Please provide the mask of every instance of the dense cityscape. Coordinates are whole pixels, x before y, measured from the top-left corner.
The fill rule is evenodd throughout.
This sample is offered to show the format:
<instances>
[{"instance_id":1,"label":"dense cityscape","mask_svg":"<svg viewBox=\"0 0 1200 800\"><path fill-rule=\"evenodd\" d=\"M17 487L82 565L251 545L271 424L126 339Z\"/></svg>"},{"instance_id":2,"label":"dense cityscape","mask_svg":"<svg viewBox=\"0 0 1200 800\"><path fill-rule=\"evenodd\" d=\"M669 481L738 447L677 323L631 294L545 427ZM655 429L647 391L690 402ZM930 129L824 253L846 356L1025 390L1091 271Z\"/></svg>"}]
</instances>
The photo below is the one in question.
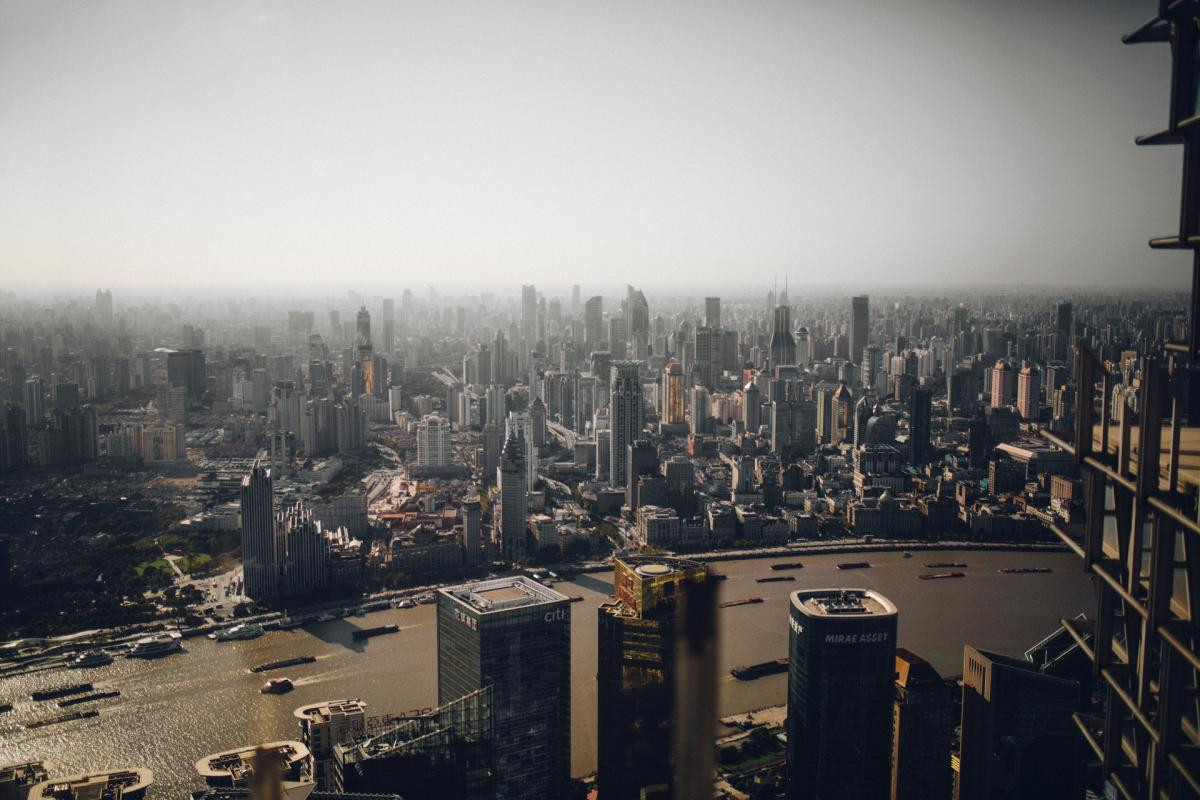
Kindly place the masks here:
<instances>
[{"instance_id":1,"label":"dense cityscape","mask_svg":"<svg viewBox=\"0 0 1200 800\"><path fill-rule=\"evenodd\" d=\"M855 797L985 796L1010 782L1037 782L1041 796L1069 796L1085 775L1051 765L1083 763L1071 718L1094 684L1078 644L1049 618L1021 653L994 653L965 643L961 673L943 675L896 639L899 607L858 578L882 550L925 562L919 581L973 581L969 554L934 563L921 553L932 548L1025 550L1004 573L1050 573L1035 554L1064 547L1054 532L1080 522L1083 495L1076 461L1039 434L1074 430L1073 352L1084 347L1115 365L1114 407L1137 407L1140 358L1186 330L1183 295L1002 294L788 297L787 280L758 297L651 297L631 286L617 297L523 286L519 294L364 296L280 308L249 300L127 301L105 289L90 297L3 298L5 519L5 612L5 675L72 665L102 671L117 655L157 657L186 652L193 636L239 641L385 608L437 603L437 706L414 717L370 716L352 693L297 710L301 732L278 730L288 778L329 792L474 797L658 796L670 787L675 607L687 583L703 583L734 557L771 557L758 581L807 584L799 555L843 554L844 583L793 593L786 621L795 635L785 659L733 668L738 681L789 671L786 713L722 739L717 790L729 797L782 797L788 774L814 777L788 797L831 797L822 779ZM571 785L571 601L584 599L553 589L575 574L611 573L611 598L598 607L596 772ZM12 697L19 726L78 725L79 708L105 715L105 692L89 685L68 695L69 715ZM246 785L252 769L231 766L199 770L212 791ZM45 776L35 763L7 773L19 785ZM397 625L362 626L356 638L400 632ZM1031 719L1008 719L1034 697L1040 712ZM1002 746L1012 762L1001 772L990 755ZM729 609L763 599L721 596ZM291 681L274 677L263 691L287 691ZM253 741L236 758L252 763Z\"/></svg>"},{"instance_id":2,"label":"dense cityscape","mask_svg":"<svg viewBox=\"0 0 1200 800\"><path fill-rule=\"evenodd\" d=\"M1200 797L1200 156L1200 0L1161 0L1148 22L1113 2L805 4L378 3L0 0L0 175L0 716L0 800L1182 800Z\"/></svg>"}]
</instances>

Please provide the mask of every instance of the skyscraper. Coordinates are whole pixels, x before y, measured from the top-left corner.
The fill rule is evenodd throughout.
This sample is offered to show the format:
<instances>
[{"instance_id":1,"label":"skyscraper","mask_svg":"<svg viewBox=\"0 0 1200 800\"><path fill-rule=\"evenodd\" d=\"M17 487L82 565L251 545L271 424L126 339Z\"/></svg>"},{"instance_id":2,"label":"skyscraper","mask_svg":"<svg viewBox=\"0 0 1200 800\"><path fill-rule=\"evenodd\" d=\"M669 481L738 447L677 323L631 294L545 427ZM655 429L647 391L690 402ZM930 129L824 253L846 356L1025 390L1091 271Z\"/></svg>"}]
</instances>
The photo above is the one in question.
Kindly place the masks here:
<instances>
[{"instance_id":1,"label":"skyscraper","mask_svg":"<svg viewBox=\"0 0 1200 800\"><path fill-rule=\"evenodd\" d=\"M537 323L538 301L535 285L522 285L522 306L521 333L524 343L523 352L530 352L537 340Z\"/></svg>"},{"instance_id":2,"label":"skyscraper","mask_svg":"<svg viewBox=\"0 0 1200 800\"><path fill-rule=\"evenodd\" d=\"M951 798L950 746L954 726L952 685L946 682L927 661L902 648L896 648L896 695L894 704L891 800L925 800L929 798Z\"/></svg>"},{"instance_id":3,"label":"skyscraper","mask_svg":"<svg viewBox=\"0 0 1200 800\"><path fill-rule=\"evenodd\" d=\"M1041 405L1040 398L1040 372L1028 362L1024 362L1017 376L1016 399L1017 411L1025 421L1036 421L1040 414Z\"/></svg>"},{"instance_id":4,"label":"skyscraper","mask_svg":"<svg viewBox=\"0 0 1200 800\"><path fill-rule=\"evenodd\" d=\"M458 586L438 591L438 699L444 705L489 685L492 689L497 800L558 800L568 795L570 768L570 598L520 575Z\"/></svg>"},{"instance_id":5,"label":"skyscraper","mask_svg":"<svg viewBox=\"0 0 1200 800\"><path fill-rule=\"evenodd\" d=\"M526 471L526 444L514 428L510 430L501 455L497 479L500 497L500 536L505 560L518 563L524 558L525 549L528 497L528 487Z\"/></svg>"},{"instance_id":6,"label":"skyscraper","mask_svg":"<svg viewBox=\"0 0 1200 800\"><path fill-rule=\"evenodd\" d=\"M769 347L770 365L772 369L781 365L790 365L796 363L796 345L791 330L790 306L780 305L774 309L773 330Z\"/></svg>"},{"instance_id":7,"label":"skyscraper","mask_svg":"<svg viewBox=\"0 0 1200 800\"><path fill-rule=\"evenodd\" d=\"M640 437L644 424L641 383L639 371L640 363L635 361L613 361L611 368L610 397L610 423L611 435L609 447L609 480L612 487L624 487L626 482L626 448Z\"/></svg>"},{"instance_id":8,"label":"skyscraper","mask_svg":"<svg viewBox=\"0 0 1200 800\"><path fill-rule=\"evenodd\" d=\"M588 299L584 305L584 345L585 353L600 349L603 338L603 331L602 318L603 314L602 305L602 297L597 295Z\"/></svg>"},{"instance_id":9,"label":"skyscraper","mask_svg":"<svg viewBox=\"0 0 1200 800\"><path fill-rule=\"evenodd\" d=\"M417 465L424 467L442 467L447 466L451 463L450 430L450 423L439 415L429 414L422 418L417 427Z\"/></svg>"},{"instance_id":10,"label":"skyscraper","mask_svg":"<svg viewBox=\"0 0 1200 800\"><path fill-rule=\"evenodd\" d=\"M1011 366L1005 360L997 360L992 372L991 385L991 397L990 408L1008 407L1012 402L1015 391L1015 377Z\"/></svg>"},{"instance_id":11,"label":"skyscraper","mask_svg":"<svg viewBox=\"0 0 1200 800\"><path fill-rule=\"evenodd\" d=\"M687 581L703 581L708 573L706 565L684 559L643 556L627 556L614 559L613 598L598 608L597 710L598 714L597 761L597 786L601 798L640 798L644 790L657 790L670 785L671 775L667 754L671 751L674 710L674 643L676 604Z\"/></svg>"},{"instance_id":12,"label":"skyscraper","mask_svg":"<svg viewBox=\"0 0 1200 800\"><path fill-rule=\"evenodd\" d=\"M273 483L270 470L261 466L256 462L249 474L243 477L241 488L241 510L243 579L245 595L255 600L267 599L277 594L282 550L275 533L273 502Z\"/></svg>"},{"instance_id":13,"label":"skyscraper","mask_svg":"<svg viewBox=\"0 0 1200 800\"><path fill-rule=\"evenodd\" d=\"M989 800L1002 797L1023 800L1047 800L1080 796L1077 780L1079 734L1072 717L1080 702L1078 683L1042 673L1033 663L965 646L964 651L959 792L960 800Z\"/></svg>"},{"instance_id":14,"label":"skyscraper","mask_svg":"<svg viewBox=\"0 0 1200 800\"><path fill-rule=\"evenodd\" d=\"M849 358L853 361L861 360L864 349L869 343L869 297L865 295L851 297L851 314L849 338Z\"/></svg>"},{"instance_id":15,"label":"skyscraper","mask_svg":"<svg viewBox=\"0 0 1200 800\"><path fill-rule=\"evenodd\" d=\"M929 391L923 388L917 388L912 391L910 407L909 462L915 466L923 465L930 447L931 411L931 399Z\"/></svg>"},{"instance_id":16,"label":"skyscraper","mask_svg":"<svg viewBox=\"0 0 1200 800\"><path fill-rule=\"evenodd\" d=\"M722 328L721 313L721 297L706 297L705 302L705 326L712 328Z\"/></svg>"},{"instance_id":17,"label":"skyscraper","mask_svg":"<svg viewBox=\"0 0 1200 800\"><path fill-rule=\"evenodd\" d=\"M662 423L669 425L677 425L685 422L685 407L684 402L685 382L683 372L678 362L672 361L664 366L660 390L660 416Z\"/></svg>"},{"instance_id":18,"label":"skyscraper","mask_svg":"<svg viewBox=\"0 0 1200 800\"><path fill-rule=\"evenodd\" d=\"M790 597L790 617L787 740L788 782L787 797L792 800L884 800L889 794L897 609L889 600L874 591L859 589L824 589L793 592Z\"/></svg>"}]
</instances>

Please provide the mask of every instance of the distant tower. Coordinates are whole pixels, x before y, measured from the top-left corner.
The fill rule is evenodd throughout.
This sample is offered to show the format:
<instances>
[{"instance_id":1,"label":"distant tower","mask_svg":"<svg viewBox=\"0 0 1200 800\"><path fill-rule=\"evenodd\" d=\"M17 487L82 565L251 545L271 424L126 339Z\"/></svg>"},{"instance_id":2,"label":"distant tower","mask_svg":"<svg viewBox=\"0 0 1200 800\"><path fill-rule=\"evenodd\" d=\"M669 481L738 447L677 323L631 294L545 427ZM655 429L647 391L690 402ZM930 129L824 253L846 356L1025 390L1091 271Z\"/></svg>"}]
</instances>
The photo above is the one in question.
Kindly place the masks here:
<instances>
[{"instance_id":1,"label":"distant tower","mask_svg":"<svg viewBox=\"0 0 1200 800\"><path fill-rule=\"evenodd\" d=\"M498 482L500 497L500 536L505 560L516 563L524 559L525 552L528 494L525 458L525 442L513 429L505 443L498 470Z\"/></svg>"},{"instance_id":2,"label":"distant tower","mask_svg":"<svg viewBox=\"0 0 1200 800\"><path fill-rule=\"evenodd\" d=\"M707 297L705 300L705 325L710 328L722 328L721 311L721 297Z\"/></svg>"},{"instance_id":3,"label":"distant tower","mask_svg":"<svg viewBox=\"0 0 1200 800\"><path fill-rule=\"evenodd\" d=\"M864 349L869 343L869 298L866 294L851 298L851 318L849 344L849 359L856 362L862 358Z\"/></svg>"},{"instance_id":4,"label":"distant tower","mask_svg":"<svg viewBox=\"0 0 1200 800\"><path fill-rule=\"evenodd\" d=\"M776 307L774 311L773 330L770 346L770 365L772 370L779 365L790 365L796 363L796 344L791 331L790 306L781 305Z\"/></svg>"},{"instance_id":5,"label":"distant tower","mask_svg":"<svg viewBox=\"0 0 1200 800\"><path fill-rule=\"evenodd\" d=\"M261 466L256 462L249 474L242 478L241 493L242 560L245 595L255 600L268 599L278 592L281 552L282 548L276 538L275 532L273 502L273 483L270 470Z\"/></svg>"},{"instance_id":6,"label":"distant tower","mask_svg":"<svg viewBox=\"0 0 1200 800\"><path fill-rule=\"evenodd\" d=\"M609 483L614 487L624 487L626 480L626 451L628 446L640 437L644 424L639 363L635 361L614 361L611 367L610 404Z\"/></svg>"},{"instance_id":7,"label":"distant tower","mask_svg":"<svg viewBox=\"0 0 1200 800\"><path fill-rule=\"evenodd\" d=\"M662 423L670 425L677 425L685 422L685 407L684 403L685 379L681 366L676 361L670 361L664 368L660 390L660 416Z\"/></svg>"},{"instance_id":8,"label":"distant tower","mask_svg":"<svg viewBox=\"0 0 1200 800\"><path fill-rule=\"evenodd\" d=\"M916 467L924 464L930 448L931 418L931 398L928 389L918 388L913 391L911 396L909 448L909 462Z\"/></svg>"},{"instance_id":9,"label":"distant tower","mask_svg":"<svg viewBox=\"0 0 1200 800\"><path fill-rule=\"evenodd\" d=\"M1015 391L1014 373L1011 366L1005 360L998 360L992 370L991 399L990 408L997 408L1007 407L1012 404Z\"/></svg>"},{"instance_id":10,"label":"distant tower","mask_svg":"<svg viewBox=\"0 0 1200 800\"><path fill-rule=\"evenodd\" d=\"M761 423L761 416L762 406L761 393L754 381L750 380L745 386L743 392L743 423L747 433L757 433Z\"/></svg>"},{"instance_id":11,"label":"distant tower","mask_svg":"<svg viewBox=\"0 0 1200 800\"><path fill-rule=\"evenodd\" d=\"M1028 362L1024 362L1017 376L1016 404L1019 415L1026 421L1036 421L1040 414L1040 372Z\"/></svg>"},{"instance_id":12,"label":"distant tower","mask_svg":"<svg viewBox=\"0 0 1200 800\"><path fill-rule=\"evenodd\" d=\"M372 345L371 334L371 324L370 315L365 306L362 306L357 313L356 324L356 343L359 347Z\"/></svg>"},{"instance_id":13,"label":"distant tower","mask_svg":"<svg viewBox=\"0 0 1200 800\"><path fill-rule=\"evenodd\" d=\"M431 414L424 416L417 426L417 465L424 467L443 467L450 465L450 438L451 434L449 421L439 416Z\"/></svg>"},{"instance_id":14,"label":"distant tower","mask_svg":"<svg viewBox=\"0 0 1200 800\"><path fill-rule=\"evenodd\" d=\"M483 558L481 539L481 501L477 495L469 495L462 500L464 561L467 567L477 566Z\"/></svg>"},{"instance_id":15,"label":"distant tower","mask_svg":"<svg viewBox=\"0 0 1200 800\"><path fill-rule=\"evenodd\" d=\"M603 302L601 296L593 296L586 301L584 308L584 352L599 350L603 339L603 328L602 321L603 313L602 306Z\"/></svg>"},{"instance_id":16,"label":"distant tower","mask_svg":"<svg viewBox=\"0 0 1200 800\"><path fill-rule=\"evenodd\" d=\"M889 600L874 591L858 589L824 589L792 592L790 596L790 627L787 730L788 800L824 800L828 798L883 800L889 796L897 618L897 609Z\"/></svg>"}]
</instances>

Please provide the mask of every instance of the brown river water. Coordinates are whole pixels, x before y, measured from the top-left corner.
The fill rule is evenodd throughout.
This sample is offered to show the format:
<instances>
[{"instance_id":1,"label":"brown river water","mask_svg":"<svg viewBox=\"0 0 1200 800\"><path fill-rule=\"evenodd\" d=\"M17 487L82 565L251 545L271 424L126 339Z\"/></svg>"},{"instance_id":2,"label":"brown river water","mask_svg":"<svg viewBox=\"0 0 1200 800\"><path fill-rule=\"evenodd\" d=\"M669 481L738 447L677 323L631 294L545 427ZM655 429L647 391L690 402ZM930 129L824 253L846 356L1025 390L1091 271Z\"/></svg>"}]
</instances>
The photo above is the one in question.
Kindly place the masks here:
<instances>
[{"instance_id":1,"label":"brown river water","mask_svg":"<svg viewBox=\"0 0 1200 800\"><path fill-rule=\"evenodd\" d=\"M151 661L118 659L110 666L89 670L54 670L0 680L0 703L14 703L14 711L0 716L0 764L35 758L50 760L55 775L95 768L146 766L156 772L151 797L177 797L201 785L192 764L203 755L242 745L299 736L292 709L324 699L358 698L368 702L368 713L380 714L435 705L437 693L435 605L420 605L412 609L387 610L284 632L271 632L253 641L218 643L201 638L185 641L186 653ZM945 676L960 674L964 643L1017 655L1055 628L1059 618L1093 611L1093 588L1075 556L1058 553L917 551L907 560L899 552L787 557L719 562L713 568L730 576L721 585L722 600L758 595L766 602L721 610L721 714L729 714L785 703L786 674L741 683L728 675L729 667L786 656L788 592L802 588L873 588L890 598L900 609L898 643L928 660ZM579 776L594 771L596 748L596 608L611 590L611 572L582 575L555 588L585 599L572 605L572 773ZM30 692L85 681L122 691L120 697L95 703L101 716L30 730L21 723L60 713L53 702L33 703ZM965 579L917 581L926 561L967 562ZM248 666L309 653L318 661L265 674L249 674ZM355 643L350 637L354 628L399 623L402 632ZM296 690L280 697L258 693L267 676L293 678ZM998 567L1048 566L1053 574L1000 574ZM802 560L803 570L772 574L770 563ZM755 578L775 574L794 574L797 581L757 584ZM840 571L837 562L869 560L871 569Z\"/></svg>"}]
</instances>

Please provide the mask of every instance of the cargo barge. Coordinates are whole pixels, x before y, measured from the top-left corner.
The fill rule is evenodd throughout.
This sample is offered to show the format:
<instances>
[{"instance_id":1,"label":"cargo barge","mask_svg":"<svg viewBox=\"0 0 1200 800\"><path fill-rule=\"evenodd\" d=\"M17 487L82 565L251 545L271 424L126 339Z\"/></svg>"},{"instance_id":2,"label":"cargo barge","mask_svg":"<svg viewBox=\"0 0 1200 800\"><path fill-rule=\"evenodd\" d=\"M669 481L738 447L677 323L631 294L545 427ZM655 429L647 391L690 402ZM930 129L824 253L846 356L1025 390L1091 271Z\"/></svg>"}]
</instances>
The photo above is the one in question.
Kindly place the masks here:
<instances>
[{"instance_id":1,"label":"cargo barge","mask_svg":"<svg viewBox=\"0 0 1200 800\"><path fill-rule=\"evenodd\" d=\"M841 570L861 569L870 568L871 564L867 562L844 562L837 564L837 568Z\"/></svg>"},{"instance_id":2,"label":"cargo barge","mask_svg":"<svg viewBox=\"0 0 1200 800\"><path fill-rule=\"evenodd\" d=\"M255 673L259 673L301 664L306 664L316 662L316 657L309 655L305 655L265 663L249 668L248 672Z\"/></svg>"},{"instance_id":3,"label":"cargo barge","mask_svg":"<svg viewBox=\"0 0 1200 800\"><path fill-rule=\"evenodd\" d=\"M762 597L755 596L751 596L749 597L722 602L718 605L722 608L734 607L744 605L761 603L764 602Z\"/></svg>"},{"instance_id":4,"label":"cargo barge","mask_svg":"<svg viewBox=\"0 0 1200 800\"><path fill-rule=\"evenodd\" d=\"M1052 569L1047 567L1018 567L1014 568L1001 568L997 572L1008 574L1047 574L1052 572Z\"/></svg>"},{"instance_id":5,"label":"cargo barge","mask_svg":"<svg viewBox=\"0 0 1200 800\"><path fill-rule=\"evenodd\" d=\"M94 687L92 683L83 683L50 690L46 690L33 692L31 696L34 701L39 701L52 700L68 696L92 691Z\"/></svg>"},{"instance_id":6,"label":"cargo barge","mask_svg":"<svg viewBox=\"0 0 1200 800\"><path fill-rule=\"evenodd\" d=\"M924 567L932 569L942 569L965 568L969 565L963 562L924 562Z\"/></svg>"},{"instance_id":7,"label":"cargo barge","mask_svg":"<svg viewBox=\"0 0 1200 800\"><path fill-rule=\"evenodd\" d=\"M789 666L789 659L785 657L779 659L746 666L738 666L731 669L730 674L738 680L747 681L770 675L786 672Z\"/></svg>"},{"instance_id":8,"label":"cargo barge","mask_svg":"<svg viewBox=\"0 0 1200 800\"><path fill-rule=\"evenodd\" d=\"M76 720L91 718L99 716L99 711L94 709L77 711L66 714L45 718L27 723L25 727L28 729L35 729Z\"/></svg>"},{"instance_id":9,"label":"cargo barge","mask_svg":"<svg viewBox=\"0 0 1200 800\"><path fill-rule=\"evenodd\" d=\"M58 701L57 705L61 708L65 708L89 702L112 698L120 696L121 692L118 690L105 690L66 699Z\"/></svg>"},{"instance_id":10,"label":"cargo barge","mask_svg":"<svg viewBox=\"0 0 1200 800\"><path fill-rule=\"evenodd\" d=\"M400 628L398 624L390 624L368 628L355 630L352 634L352 639L358 641L368 639L376 636L399 632Z\"/></svg>"},{"instance_id":11,"label":"cargo barge","mask_svg":"<svg viewBox=\"0 0 1200 800\"><path fill-rule=\"evenodd\" d=\"M781 562L770 565L772 570L779 571L797 569L803 568L803 563L799 562Z\"/></svg>"},{"instance_id":12,"label":"cargo barge","mask_svg":"<svg viewBox=\"0 0 1200 800\"><path fill-rule=\"evenodd\" d=\"M770 576L757 578L756 582L760 583L779 582L794 581L796 577L789 575L781 575L779 576Z\"/></svg>"},{"instance_id":13,"label":"cargo barge","mask_svg":"<svg viewBox=\"0 0 1200 800\"><path fill-rule=\"evenodd\" d=\"M965 573L956 571L952 572L943 572L919 574L917 577L922 580L931 580L953 578L960 578L965 577Z\"/></svg>"}]
</instances>

